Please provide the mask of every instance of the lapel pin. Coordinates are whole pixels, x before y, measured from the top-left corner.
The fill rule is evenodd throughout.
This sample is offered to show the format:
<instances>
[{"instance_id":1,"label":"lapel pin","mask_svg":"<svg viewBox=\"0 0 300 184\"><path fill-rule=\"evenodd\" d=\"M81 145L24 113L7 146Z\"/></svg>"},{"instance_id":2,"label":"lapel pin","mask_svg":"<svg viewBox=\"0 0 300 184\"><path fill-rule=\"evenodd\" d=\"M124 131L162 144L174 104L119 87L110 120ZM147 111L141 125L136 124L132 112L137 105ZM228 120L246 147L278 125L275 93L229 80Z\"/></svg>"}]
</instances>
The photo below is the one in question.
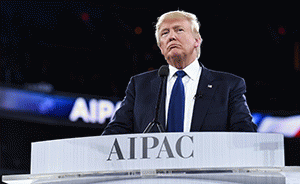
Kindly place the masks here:
<instances>
[{"instance_id":1,"label":"lapel pin","mask_svg":"<svg viewBox=\"0 0 300 184\"><path fill-rule=\"evenodd\" d=\"M208 88L212 88L212 85L210 84L209 83Z\"/></svg>"}]
</instances>

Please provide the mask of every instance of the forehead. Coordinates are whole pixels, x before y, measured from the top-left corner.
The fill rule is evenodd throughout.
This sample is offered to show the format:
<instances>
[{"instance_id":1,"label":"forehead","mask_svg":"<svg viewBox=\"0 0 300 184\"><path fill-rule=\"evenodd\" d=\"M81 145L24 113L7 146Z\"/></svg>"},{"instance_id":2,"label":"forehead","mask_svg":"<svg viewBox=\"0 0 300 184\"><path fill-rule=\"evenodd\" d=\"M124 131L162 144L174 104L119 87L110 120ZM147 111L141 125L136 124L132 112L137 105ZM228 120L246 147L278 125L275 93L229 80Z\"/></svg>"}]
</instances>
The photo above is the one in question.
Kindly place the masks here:
<instances>
[{"instance_id":1,"label":"forehead","mask_svg":"<svg viewBox=\"0 0 300 184\"><path fill-rule=\"evenodd\" d=\"M187 19L183 18L176 18L172 19L167 19L162 22L159 30L170 29L181 26L182 27L186 28L190 28L190 23Z\"/></svg>"}]
</instances>

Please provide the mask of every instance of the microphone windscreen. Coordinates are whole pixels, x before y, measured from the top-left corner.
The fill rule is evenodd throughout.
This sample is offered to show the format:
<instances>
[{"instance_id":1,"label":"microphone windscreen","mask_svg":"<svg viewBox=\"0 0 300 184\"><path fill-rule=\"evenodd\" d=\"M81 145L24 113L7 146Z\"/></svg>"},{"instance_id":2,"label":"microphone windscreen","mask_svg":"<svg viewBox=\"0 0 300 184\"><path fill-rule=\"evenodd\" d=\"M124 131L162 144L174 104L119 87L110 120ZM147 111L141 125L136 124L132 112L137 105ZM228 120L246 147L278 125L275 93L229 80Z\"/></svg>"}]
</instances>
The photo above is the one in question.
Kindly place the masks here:
<instances>
[{"instance_id":1,"label":"microphone windscreen","mask_svg":"<svg viewBox=\"0 0 300 184\"><path fill-rule=\"evenodd\" d=\"M158 73L159 76L161 77L168 76L169 72L169 68L168 65L162 65L159 70Z\"/></svg>"}]
</instances>

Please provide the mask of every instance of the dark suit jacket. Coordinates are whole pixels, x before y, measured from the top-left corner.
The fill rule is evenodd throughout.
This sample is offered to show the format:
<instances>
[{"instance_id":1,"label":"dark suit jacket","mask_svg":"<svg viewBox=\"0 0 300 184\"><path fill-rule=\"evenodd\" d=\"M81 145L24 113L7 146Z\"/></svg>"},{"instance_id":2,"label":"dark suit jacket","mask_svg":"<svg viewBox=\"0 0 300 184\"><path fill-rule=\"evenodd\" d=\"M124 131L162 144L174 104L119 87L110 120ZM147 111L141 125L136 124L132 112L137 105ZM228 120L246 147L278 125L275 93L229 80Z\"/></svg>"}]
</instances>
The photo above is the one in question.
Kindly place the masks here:
<instances>
[{"instance_id":1,"label":"dark suit jacket","mask_svg":"<svg viewBox=\"0 0 300 184\"><path fill-rule=\"evenodd\" d=\"M201 64L202 70L197 91L198 96L195 101L191 127L191 131L221 131L256 132L257 128L253 121L244 94L246 90L245 80L232 74L210 70L206 68ZM126 95L122 103L120 108L116 113L112 121L106 127L102 135L130 133L142 133L148 124L154 119L155 113L155 108L158 96L161 79L158 75L158 71L157 70L137 75L131 78L126 91ZM165 124L165 90L163 90L161 105L158 121L164 126ZM156 126L154 126L151 132L157 132L158 130Z\"/></svg>"}]
</instances>

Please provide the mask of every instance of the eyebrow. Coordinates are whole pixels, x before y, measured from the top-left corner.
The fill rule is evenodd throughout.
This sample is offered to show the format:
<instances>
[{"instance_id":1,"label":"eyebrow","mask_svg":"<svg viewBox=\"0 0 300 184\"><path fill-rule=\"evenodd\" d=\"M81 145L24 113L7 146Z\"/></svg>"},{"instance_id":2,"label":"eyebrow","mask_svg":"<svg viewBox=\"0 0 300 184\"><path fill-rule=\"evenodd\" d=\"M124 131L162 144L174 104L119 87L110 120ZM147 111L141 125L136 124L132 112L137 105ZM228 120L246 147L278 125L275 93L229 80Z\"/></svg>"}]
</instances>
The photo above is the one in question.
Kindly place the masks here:
<instances>
[{"instance_id":1,"label":"eyebrow","mask_svg":"<svg viewBox=\"0 0 300 184\"><path fill-rule=\"evenodd\" d=\"M172 27L172 29L176 29L180 27L184 27L180 25L176 25ZM160 33L162 33L164 31L169 30L169 28L165 28L161 30Z\"/></svg>"}]
</instances>

